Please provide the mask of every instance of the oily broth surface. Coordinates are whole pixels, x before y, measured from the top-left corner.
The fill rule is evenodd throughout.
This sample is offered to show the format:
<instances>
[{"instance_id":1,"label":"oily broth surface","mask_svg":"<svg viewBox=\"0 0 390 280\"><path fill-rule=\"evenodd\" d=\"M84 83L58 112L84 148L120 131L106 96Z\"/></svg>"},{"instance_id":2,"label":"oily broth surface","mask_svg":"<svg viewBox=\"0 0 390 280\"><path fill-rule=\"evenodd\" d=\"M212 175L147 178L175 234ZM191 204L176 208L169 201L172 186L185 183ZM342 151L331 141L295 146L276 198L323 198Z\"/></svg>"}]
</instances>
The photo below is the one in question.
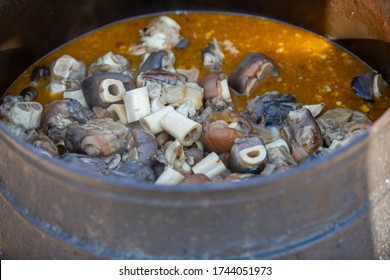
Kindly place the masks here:
<instances>
[{"instance_id":1,"label":"oily broth surface","mask_svg":"<svg viewBox=\"0 0 390 280\"><path fill-rule=\"evenodd\" d=\"M216 37L225 56L222 70L229 75L244 56L249 53L256 52L262 53L273 59L277 65L279 72L279 76L269 78L257 88L250 98L268 91L276 91L295 94L298 103L313 104L324 102L326 110L339 107L350 108L364 112L373 120L379 118L388 108L389 100L386 94L373 102L367 102L356 96L351 87L351 80L356 76L368 70L368 66L345 50L325 39L312 33L281 22L250 16L228 14L202 13L185 13L181 14L167 14L181 25L181 34L190 41L189 47L181 50L173 49L176 59L175 68L187 68L195 67L200 70L200 78L209 72L202 68L201 53L205 46ZM36 101L45 104L62 97L62 93L52 94L47 88L48 82L42 81L37 85L31 84L30 77L32 70L37 66L45 65L49 67L52 62L64 54L68 54L88 65L108 51L125 56L130 61L132 70L136 71L141 61L141 57L130 55L128 51L129 44L138 42L140 29L146 25L155 15L124 21L104 27L79 38L69 43L45 57L27 70L13 85L7 92L16 96L24 88L28 86L35 86L39 92L39 96ZM247 97L232 95L235 108L240 111L246 107ZM232 47L227 50L229 43Z\"/></svg>"}]
</instances>

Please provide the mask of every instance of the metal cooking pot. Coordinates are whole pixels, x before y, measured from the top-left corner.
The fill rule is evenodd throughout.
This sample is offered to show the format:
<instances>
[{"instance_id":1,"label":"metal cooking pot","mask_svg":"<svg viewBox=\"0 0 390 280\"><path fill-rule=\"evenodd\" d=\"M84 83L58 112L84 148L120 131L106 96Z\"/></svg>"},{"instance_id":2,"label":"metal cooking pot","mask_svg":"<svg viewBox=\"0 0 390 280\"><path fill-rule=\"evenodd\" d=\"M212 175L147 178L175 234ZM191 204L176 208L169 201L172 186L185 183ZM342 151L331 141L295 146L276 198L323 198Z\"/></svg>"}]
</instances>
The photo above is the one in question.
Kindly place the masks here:
<instances>
[{"instance_id":1,"label":"metal cooking pot","mask_svg":"<svg viewBox=\"0 0 390 280\"><path fill-rule=\"evenodd\" d=\"M390 110L388 110L366 134L336 153L310 164L305 164L283 173L237 183L216 184L211 186L164 187L96 176L65 165L60 161L43 157L35 150L13 136L0 123L0 248L5 258L42 259L60 258L65 259L123 258L148 259L278 258L297 259L367 259L390 258L390 149L388 144L390 137ZM235 0L213 1L209 0L193 1L168 0L162 1L114 0L108 1L90 0L84 1L30 0L20 1L0 0L0 93L4 91L26 68L46 53L77 36L110 22L141 14L164 11L183 10L231 11L262 15L279 19L304 27L335 39L365 60L389 79L390 59L390 1L374 0L345 0L291 1L273 0L241 1L239 6Z\"/></svg>"}]
</instances>

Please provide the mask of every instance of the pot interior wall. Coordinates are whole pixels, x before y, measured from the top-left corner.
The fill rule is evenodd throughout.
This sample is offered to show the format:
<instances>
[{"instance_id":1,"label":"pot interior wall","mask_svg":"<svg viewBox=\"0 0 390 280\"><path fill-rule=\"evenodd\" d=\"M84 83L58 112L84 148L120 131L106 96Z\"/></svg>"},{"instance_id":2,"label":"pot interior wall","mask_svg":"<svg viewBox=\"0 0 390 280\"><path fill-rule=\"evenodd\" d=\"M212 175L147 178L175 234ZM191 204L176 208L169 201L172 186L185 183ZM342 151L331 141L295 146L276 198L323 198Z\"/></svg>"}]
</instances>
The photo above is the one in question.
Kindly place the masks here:
<instances>
[{"instance_id":1,"label":"pot interior wall","mask_svg":"<svg viewBox=\"0 0 390 280\"><path fill-rule=\"evenodd\" d=\"M247 1L242 2L238 5L236 0L214 1L210 0L192 1L169 0L163 1L130 1L120 0L104 1L100 0L74 1L45 0L37 1L27 0L25 1L0 1L0 68L2 72L0 79L0 91L1 95L24 70L45 54L72 39L88 31L108 23L128 17L149 13L172 10L195 10L240 12L260 15L275 18L295 24L333 38L337 38L339 43L350 49L376 69L384 73L386 78L390 77L390 56L389 52L390 30L387 17L390 11L390 2L377 0L365 1L316 0L312 1L298 0L292 1L277 0L271 1L267 0Z\"/></svg>"}]
</instances>

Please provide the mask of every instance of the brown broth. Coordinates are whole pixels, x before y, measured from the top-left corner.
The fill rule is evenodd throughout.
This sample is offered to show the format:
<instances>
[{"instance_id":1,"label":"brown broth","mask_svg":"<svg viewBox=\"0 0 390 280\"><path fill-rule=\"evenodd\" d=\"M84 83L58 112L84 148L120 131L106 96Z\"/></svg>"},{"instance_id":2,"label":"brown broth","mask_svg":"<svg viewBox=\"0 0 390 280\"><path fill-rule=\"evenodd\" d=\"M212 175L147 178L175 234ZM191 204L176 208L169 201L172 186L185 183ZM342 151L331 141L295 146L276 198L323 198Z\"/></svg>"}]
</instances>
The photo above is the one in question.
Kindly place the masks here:
<instances>
[{"instance_id":1,"label":"brown broth","mask_svg":"<svg viewBox=\"0 0 390 280\"><path fill-rule=\"evenodd\" d=\"M364 112L373 120L379 118L389 107L389 93L371 102L367 102L356 96L351 87L352 78L368 70L368 66L360 60L337 45L322 37L299 28L277 21L251 16L216 13L182 13L180 14L167 14L181 25L181 34L191 41L189 46L181 50L173 49L176 59L175 68L187 68L196 67L201 71L200 78L209 71L202 68L201 53L205 46L215 38L219 41L225 56L223 70L228 76L247 53L256 52L262 53L273 59L278 66L279 76L270 78L255 90L252 97L263 94L268 91L278 91L282 93L293 93L297 98L297 102L308 104L325 103L327 109L341 107L354 109ZM151 18L157 16L147 16L115 23L92 32L77 39L65 45L46 56L31 67L9 88L8 94L17 95L24 88L31 85L30 75L34 67L44 65L49 66L55 60L64 54L68 54L79 60L83 61L88 65L96 59L109 51L125 56L131 63L131 67L134 71L139 67L140 57L128 54L128 46L132 43L136 43L139 38L139 29L143 28ZM47 82L41 81L39 85L33 85L39 90L39 96L36 101L46 104L55 99L62 98L62 93L51 94L47 87ZM248 99L242 96L233 96L234 105L239 111L244 109ZM235 54L225 49L224 42L230 41L239 52Z\"/></svg>"}]
</instances>

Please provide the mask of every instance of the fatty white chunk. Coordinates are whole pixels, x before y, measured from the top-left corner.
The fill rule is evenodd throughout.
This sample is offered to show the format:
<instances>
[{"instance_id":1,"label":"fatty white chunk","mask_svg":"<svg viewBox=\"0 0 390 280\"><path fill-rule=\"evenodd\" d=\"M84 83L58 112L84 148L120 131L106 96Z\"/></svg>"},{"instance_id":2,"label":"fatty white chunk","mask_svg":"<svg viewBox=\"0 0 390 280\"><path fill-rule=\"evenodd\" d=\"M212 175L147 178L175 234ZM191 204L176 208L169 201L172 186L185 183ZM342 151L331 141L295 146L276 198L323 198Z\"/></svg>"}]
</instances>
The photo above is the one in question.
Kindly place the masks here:
<instances>
[{"instance_id":1,"label":"fatty white chunk","mask_svg":"<svg viewBox=\"0 0 390 280\"><path fill-rule=\"evenodd\" d=\"M189 87L185 85L181 85L177 86L174 86L165 88L162 96L161 99L163 103L168 104L177 105L181 105L187 103L190 99L195 110L199 110L203 104L203 94L201 90L201 89L193 87Z\"/></svg>"},{"instance_id":2,"label":"fatty white chunk","mask_svg":"<svg viewBox=\"0 0 390 280\"><path fill-rule=\"evenodd\" d=\"M105 79L99 83L99 94L103 102L111 103L115 102L120 101L123 99L123 95L125 94L126 90L123 83L119 80L113 79Z\"/></svg>"},{"instance_id":3,"label":"fatty white chunk","mask_svg":"<svg viewBox=\"0 0 390 280\"><path fill-rule=\"evenodd\" d=\"M125 106L122 104L111 104L107 109L107 111L111 113L111 114L115 114L120 122L125 125L126 124L128 124L128 121Z\"/></svg>"},{"instance_id":4,"label":"fatty white chunk","mask_svg":"<svg viewBox=\"0 0 390 280\"><path fill-rule=\"evenodd\" d=\"M221 95L224 100L228 102L232 102L232 99L230 93L228 84L227 79L223 79L223 80L218 82L218 88Z\"/></svg>"},{"instance_id":5,"label":"fatty white chunk","mask_svg":"<svg viewBox=\"0 0 390 280\"><path fill-rule=\"evenodd\" d=\"M161 119L160 124L164 131L165 131L172 136L178 140L182 144L185 146L190 146L196 141L200 138L202 130L202 126L198 123L186 117L175 111L172 111L168 113Z\"/></svg>"},{"instance_id":6,"label":"fatty white chunk","mask_svg":"<svg viewBox=\"0 0 390 280\"><path fill-rule=\"evenodd\" d=\"M52 77L56 80L61 80L65 79L74 80L79 80L85 77L86 68L84 63L80 61L77 60L71 56L66 54L54 61L51 67L51 73Z\"/></svg>"},{"instance_id":7,"label":"fatty white chunk","mask_svg":"<svg viewBox=\"0 0 390 280\"><path fill-rule=\"evenodd\" d=\"M325 106L324 102L319 104L307 105L303 105L303 108L305 108L309 110L314 118L315 118L320 115L322 111Z\"/></svg>"},{"instance_id":8,"label":"fatty white chunk","mask_svg":"<svg viewBox=\"0 0 390 280\"><path fill-rule=\"evenodd\" d=\"M227 170L221 159L219 157L215 152L212 152L195 165L192 168L194 174L202 174L206 175L210 179L222 173L226 170Z\"/></svg>"},{"instance_id":9,"label":"fatty white chunk","mask_svg":"<svg viewBox=\"0 0 390 280\"><path fill-rule=\"evenodd\" d=\"M174 111L174 108L171 106L167 106L140 119L140 123L142 127L148 131L149 131L154 134L157 134L163 131L163 128L162 128L160 123L162 118L168 113Z\"/></svg>"},{"instance_id":10,"label":"fatty white chunk","mask_svg":"<svg viewBox=\"0 0 390 280\"><path fill-rule=\"evenodd\" d=\"M9 116L10 120L15 124L21 125L27 130L39 127L42 113L43 112L43 108L41 104L37 102L18 102L10 108Z\"/></svg>"},{"instance_id":11,"label":"fatty white chunk","mask_svg":"<svg viewBox=\"0 0 390 280\"><path fill-rule=\"evenodd\" d=\"M289 152L290 152L289 146L288 145L285 140L281 139L277 139L277 140L271 142L265 145L266 149L268 150L275 147L286 147Z\"/></svg>"},{"instance_id":12,"label":"fatty white chunk","mask_svg":"<svg viewBox=\"0 0 390 280\"><path fill-rule=\"evenodd\" d=\"M175 185L181 183L185 178L182 174L172 168L167 166L165 168L163 172L156 181L155 183L157 184L164 185Z\"/></svg>"},{"instance_id":13,"label":"fatty white chunk","mask_svg":"<svg viewBox=\"0 0 390 280\"><path fill-rule=\"evenodd\" d=\"M251 166L257 166L263 162L267 157L267 153L266 148L262 145L259 145L251 147L239 151L238 155L241 161L245 163L246 165Z\"/></svg>"},{"instance_id":14,"label":"fatty white chunk","mask_svg":"<svg viewBox=\"0 0 390 280\"><path fill-rule=\"evenodd\" d=\"M186 117L190 118L196 115L196 110L194 107L192 100L187 100L187 101L179 106L176 110L177 112Z\"/></svg>"},{"instance_id":15,"label":"fatty white chunk","mask_svg":"<svg viewBox=\"0 0 390 280\"><path fill-rule=\"evenodd\" d=\"M123 98L128 122L131 123L137 121L141 118L150 114L151 112L150 102L148 92L146 87L141 87L125 92Z\"/></svg>"}]
</instances>

